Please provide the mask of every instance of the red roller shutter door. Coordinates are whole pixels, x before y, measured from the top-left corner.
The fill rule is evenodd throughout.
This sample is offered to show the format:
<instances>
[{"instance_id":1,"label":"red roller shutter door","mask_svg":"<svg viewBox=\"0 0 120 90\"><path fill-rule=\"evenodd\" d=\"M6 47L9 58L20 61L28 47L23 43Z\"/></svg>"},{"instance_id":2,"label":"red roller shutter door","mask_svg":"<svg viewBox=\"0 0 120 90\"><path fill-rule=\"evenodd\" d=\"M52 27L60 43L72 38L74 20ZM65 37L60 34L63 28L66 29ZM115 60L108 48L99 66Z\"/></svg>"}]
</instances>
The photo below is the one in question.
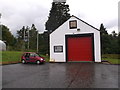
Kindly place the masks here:
<instances>
[{"instance_id":1,"label":"red roller shutter door","mask_svg":"<svg viewBox=\"0 0 120 90\"><path fill-rule=\"evenodd\" d=\"M70 37L66 40L69 40L67 41L68 49L67 53L68 51L68 61L93 61L93 53L92 49L93 51L92 46L92 37L90 36L88 37Z\"/></svg>"}]
</instances>

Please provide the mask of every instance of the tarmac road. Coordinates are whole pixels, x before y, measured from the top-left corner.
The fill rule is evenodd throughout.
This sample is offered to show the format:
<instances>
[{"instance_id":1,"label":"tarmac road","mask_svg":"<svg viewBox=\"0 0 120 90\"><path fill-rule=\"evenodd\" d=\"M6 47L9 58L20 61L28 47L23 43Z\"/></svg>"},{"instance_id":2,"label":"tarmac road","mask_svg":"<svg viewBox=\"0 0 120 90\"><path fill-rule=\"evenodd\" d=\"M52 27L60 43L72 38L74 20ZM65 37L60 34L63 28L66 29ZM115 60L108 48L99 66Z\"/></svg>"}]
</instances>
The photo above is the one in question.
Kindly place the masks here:
<instances>
[{"instance_id":1,"label":"tarmac road","mask_svg":"<svg viewBox=\"0 0 120 90\"><path fill-rule=\"evenodd\" d=\"M109 65L94 63L46 63L41 65L31 64L19 64L3 65L2 68L2 88L118 88L118 72L120 75L120 71L119 73L118 70L119 65Z\"/></svg>"}]
</instances>

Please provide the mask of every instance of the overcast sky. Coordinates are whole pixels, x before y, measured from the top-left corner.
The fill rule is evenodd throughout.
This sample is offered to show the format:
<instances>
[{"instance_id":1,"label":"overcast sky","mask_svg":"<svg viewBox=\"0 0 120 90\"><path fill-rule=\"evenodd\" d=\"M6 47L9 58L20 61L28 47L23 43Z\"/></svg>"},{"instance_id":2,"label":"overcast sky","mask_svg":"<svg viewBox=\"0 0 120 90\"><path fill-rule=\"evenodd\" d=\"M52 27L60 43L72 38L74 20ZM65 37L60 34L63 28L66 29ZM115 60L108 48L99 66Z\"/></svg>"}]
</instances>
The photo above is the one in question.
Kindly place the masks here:
<instances>
[{"instance_id":1,"label":"overcast sky","mask_svg":"<svg viewBox=\"0 0 120 90\"><path fill-rule=\"evenodd\" d=\"M9 27L11 32L15 35L16 35L16 31L21 29L23 25L24 26L28 26L31 27L32 24L35 24L38 30L41 32L45 30L45 25L44 25L48 18L50 9L51 9L53 0L0 0L0 13L2 13L1 23ZM66 2L69 6L70 10L70 14L73 15L74 15L90 24L99 29L101 23L103 23L106 28L107 29L109 33L114 30L117 32L118 32L118 1L120 0L67 0L67 2Z\"/></svg>"}]
</instances>

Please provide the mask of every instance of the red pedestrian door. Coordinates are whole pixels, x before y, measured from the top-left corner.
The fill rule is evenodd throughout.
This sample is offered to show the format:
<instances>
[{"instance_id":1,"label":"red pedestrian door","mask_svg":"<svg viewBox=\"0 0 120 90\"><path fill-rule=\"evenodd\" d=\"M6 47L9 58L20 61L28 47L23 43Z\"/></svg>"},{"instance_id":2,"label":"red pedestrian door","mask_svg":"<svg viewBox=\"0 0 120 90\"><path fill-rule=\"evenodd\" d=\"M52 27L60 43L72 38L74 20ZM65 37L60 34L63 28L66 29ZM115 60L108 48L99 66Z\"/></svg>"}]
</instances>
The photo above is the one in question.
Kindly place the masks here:
<instances>
[{"instance_id":1,"label":"red pedestrian door","mask_svg":"<svg viewBox=\"0 0 120 90\"><path fill-rule=\"evenodd\" d=\"M84 62L89 61L93 61L93 41L92 36L83 36L81 37L68 37L67 40L67 61L70 62L70 61L73 62L71 61L76 62L83 61Z\"/></svg>"}]
</instances>

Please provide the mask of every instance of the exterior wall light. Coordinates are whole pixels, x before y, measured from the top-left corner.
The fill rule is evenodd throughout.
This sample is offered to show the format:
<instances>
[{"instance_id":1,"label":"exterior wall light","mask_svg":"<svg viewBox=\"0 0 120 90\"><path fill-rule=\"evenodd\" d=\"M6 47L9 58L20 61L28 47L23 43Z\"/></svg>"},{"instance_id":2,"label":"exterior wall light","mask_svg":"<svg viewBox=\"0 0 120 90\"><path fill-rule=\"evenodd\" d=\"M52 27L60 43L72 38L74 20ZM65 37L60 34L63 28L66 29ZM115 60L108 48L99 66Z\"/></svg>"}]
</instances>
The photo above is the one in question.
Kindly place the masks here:
<instances>
[{"instance_id":1,"label":"exterior wall light","mask_svg":"<svg viewBox=\"0 0 120 90\"><path fill-rule=\"evenodd\" d=\"M78 28L77 31L80 31L80 28Z\"/></svg>"}]
</instances>

